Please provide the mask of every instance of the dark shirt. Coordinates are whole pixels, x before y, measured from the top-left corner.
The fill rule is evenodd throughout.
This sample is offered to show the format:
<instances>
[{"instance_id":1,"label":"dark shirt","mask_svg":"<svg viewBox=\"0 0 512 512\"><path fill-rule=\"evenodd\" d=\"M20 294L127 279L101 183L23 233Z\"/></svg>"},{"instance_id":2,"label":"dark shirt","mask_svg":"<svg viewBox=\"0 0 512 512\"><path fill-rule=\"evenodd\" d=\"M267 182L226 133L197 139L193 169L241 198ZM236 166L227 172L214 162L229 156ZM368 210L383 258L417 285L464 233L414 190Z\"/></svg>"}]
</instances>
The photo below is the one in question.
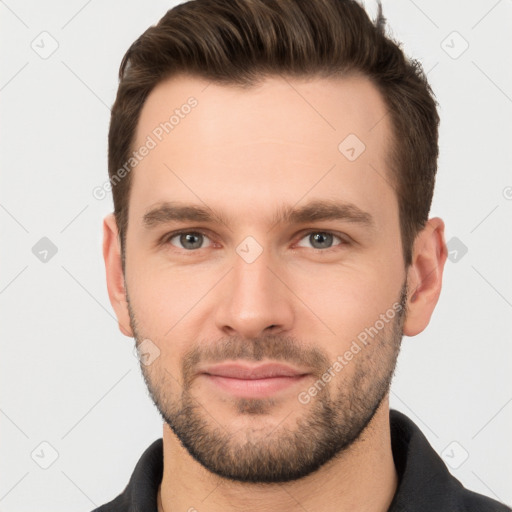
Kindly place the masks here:
<instances>
[{"instance_id":1,"label":"dark shirt","mask_svg":"<svg viewBox=\"0 0 512 512\"><path fill-rule=\"evenodd\" d=\"M395 410L390 410L390 419L392 452L399 480L398 488L387 512L511 512L512 510L499 502L466 489L448 470L443 461L431 446L419 428L405 415ZM157 512L157 493L163 474L163 441L161 437L153 442L142 455L136 466L128 484L122 493L112 501L94 510L93 512Z\"/></svg>"}]
</instances>

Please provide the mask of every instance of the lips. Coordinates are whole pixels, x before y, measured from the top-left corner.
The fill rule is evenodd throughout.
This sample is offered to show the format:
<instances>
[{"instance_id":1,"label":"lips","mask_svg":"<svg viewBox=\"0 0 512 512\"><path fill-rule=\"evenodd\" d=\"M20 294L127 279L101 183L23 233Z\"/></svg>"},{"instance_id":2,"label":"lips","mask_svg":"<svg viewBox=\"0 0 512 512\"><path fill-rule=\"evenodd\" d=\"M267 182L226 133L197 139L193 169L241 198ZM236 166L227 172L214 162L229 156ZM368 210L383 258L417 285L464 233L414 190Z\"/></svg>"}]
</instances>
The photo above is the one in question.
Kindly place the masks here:
<instances>
[{"instance_id":1,"label":"lips","mask_svg":"<svg viewBox=\"0 0 512 512\"><path fill-rule=\"evenodd\" d=\"M281 364L271 363L255 366L228 363L224 363L207 367L201 372L210 375L228 378L247 380L264 379L279 377L297 377L308 374L308 372L301 371L287 365Z\"/></svg>"},{"instance_id":2,"label":"lips","mask_svg":"<svg viewBox=\"0 0 512 512\"><path fill-rule=\"evenodd\" d=\"M253 398L262 398L269 397L304 383L309 373L285 364L273 363L254 365L235 363L223 363L202 368L199 374L208 380L209 384L219 391L236 397Z\"/></svg>"}]
</instances>

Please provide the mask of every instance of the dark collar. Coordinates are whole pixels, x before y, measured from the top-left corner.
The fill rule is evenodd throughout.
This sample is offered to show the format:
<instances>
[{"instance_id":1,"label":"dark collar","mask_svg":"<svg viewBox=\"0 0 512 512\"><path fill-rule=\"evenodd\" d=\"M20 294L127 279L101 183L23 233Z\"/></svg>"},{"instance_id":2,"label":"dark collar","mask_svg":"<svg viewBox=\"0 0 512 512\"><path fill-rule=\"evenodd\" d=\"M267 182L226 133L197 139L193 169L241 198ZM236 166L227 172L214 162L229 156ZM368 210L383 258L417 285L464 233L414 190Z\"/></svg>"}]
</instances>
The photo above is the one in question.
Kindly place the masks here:
<instances>
[{"instance_id":1,"label":"dark collar","mask_svg":"<svg viewBox=\"0 0 512 512\"><path fill-rule=\"evenodd\" d=\"M396 410L390 410L390 420L392 451L399 479L398 487L388 512L511 512L512 510L499 502L465 489L459 481L450 474L443 461L431 446L421 431L408 417ZM163 438L153 442L144 452L137 464L126 488L115 500L92 512L156 512L158 488L163 477Z\"/></svg>"}]
</instances>

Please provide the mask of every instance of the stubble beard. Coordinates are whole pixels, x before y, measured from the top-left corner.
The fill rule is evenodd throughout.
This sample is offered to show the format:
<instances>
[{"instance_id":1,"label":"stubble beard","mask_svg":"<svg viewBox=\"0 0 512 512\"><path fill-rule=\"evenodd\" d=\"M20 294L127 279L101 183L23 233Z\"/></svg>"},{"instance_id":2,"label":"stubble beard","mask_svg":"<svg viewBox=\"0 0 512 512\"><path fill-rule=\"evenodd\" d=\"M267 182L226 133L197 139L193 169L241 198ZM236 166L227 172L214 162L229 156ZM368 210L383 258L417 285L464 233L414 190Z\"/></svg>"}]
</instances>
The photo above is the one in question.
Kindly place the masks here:
<instances>
[{"instance_id":1,"label":"stubble beard","mask_svg":"<svg viewBox=\"0 0 512 512\"><path fill-rule=\"evenodd\" d=\"M148 367L141 362L141 370L150 395L162 418L191 456L208 470L222 478L247 483L279 483L291 481L307 476L334 458L339 456L359 439L388 394L400 349L406 310L407 286L405 281L398 302L401 306L394 318L347 364L354 365L350 374L344 368L305 405L297 400L287 408L295 419L286 423L288 411L276 409L280 406L273 398L262 399L232 398L233 414L249 416L256 424L234 432L221 418L215 419L215 411L194 396L195 367L199 361L211 362L232 359L258 361L263 359L282 360L317 369L318 378L334 363L323 352L315 348L303 348L295 339L277 335L251 340L234 337L212 347L196 346L182 360L180 381L156 361ZM141 334L127 295L131 324L137 345L145 338ZM266 415L282 415L279 423L262 421Z\"/></svg>"}]
</instances>

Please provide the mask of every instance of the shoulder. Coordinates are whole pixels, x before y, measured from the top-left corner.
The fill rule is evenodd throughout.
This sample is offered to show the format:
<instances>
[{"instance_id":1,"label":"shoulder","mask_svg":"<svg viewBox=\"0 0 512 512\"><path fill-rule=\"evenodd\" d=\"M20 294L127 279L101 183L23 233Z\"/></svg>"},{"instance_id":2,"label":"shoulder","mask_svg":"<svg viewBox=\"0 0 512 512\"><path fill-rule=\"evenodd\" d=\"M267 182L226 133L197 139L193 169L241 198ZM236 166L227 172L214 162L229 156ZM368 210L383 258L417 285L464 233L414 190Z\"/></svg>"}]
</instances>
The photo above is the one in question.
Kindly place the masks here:
<instances>
[{"instance_id":1,"label":"shoulder","mask_svg":"<svg viewBox=\"0 0 512 512\"><path fill-rule=\"evenodd\" d=\"M460 495L460 499L464 512L512 512L511 508L500 502L483 495L477 493L461 486Z\"/></svg>"},{"instance_id":2,"label":"shoulder","mask_svg":"<svg viewBox=\"0 0 512 512\"><path fill-rule=\"evenodd\" d=\"M395 465L400 481L391 507L388 512L402 512L414 510L420 512L434 511L439 512L512 512L512 509L496 500L467 489L448 469L445 463L433 448L419 428L412 420L397 410L390 410L390 421L392 448Z\"/></svg>"},{"instance_id":3,"label":"shoulder","mask_svg":"<svg viewBox=\"0 0 512 512\"><path fill-rule=\"evenodd\" d=\"M147 511L156 510L156 503L158 490L163 474L163 441L161 437L152 443L144 452L137 463L129 481L122 493L114 499L90 512L122 512Z\"/></svg>"},{"instance_id":4,"label":"shoulder","mask_svg":"<svg viewBox=\"0 0 512 512\"><path fill-rule=\"evenodd\" d=\"M130 503L127 497L126 491L122 491L124 492L111 501L98 507L90 512L129 512L131 507Z\"/></svg>"}]
</instances>

